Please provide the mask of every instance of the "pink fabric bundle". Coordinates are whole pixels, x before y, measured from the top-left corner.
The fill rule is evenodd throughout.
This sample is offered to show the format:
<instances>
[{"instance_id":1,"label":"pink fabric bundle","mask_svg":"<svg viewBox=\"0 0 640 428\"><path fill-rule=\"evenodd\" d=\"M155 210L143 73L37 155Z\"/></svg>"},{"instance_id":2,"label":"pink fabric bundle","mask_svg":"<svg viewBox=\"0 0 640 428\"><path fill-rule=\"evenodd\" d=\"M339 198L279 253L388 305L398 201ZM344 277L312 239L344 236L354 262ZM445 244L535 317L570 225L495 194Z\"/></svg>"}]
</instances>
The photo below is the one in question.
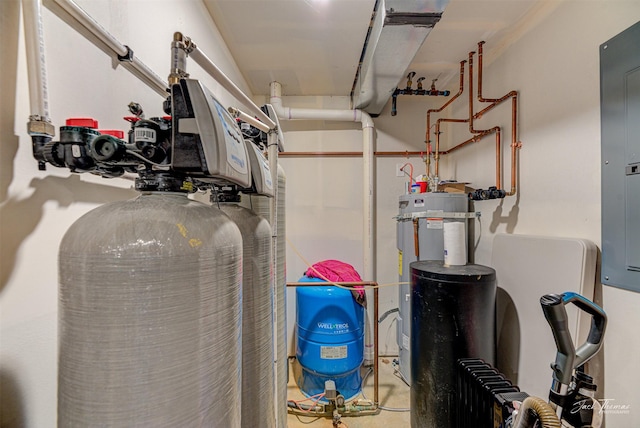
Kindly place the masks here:
<instances>
[{"instance_id":1,"label":"pink fabric bundle","mask_svg":"<svg viewBox=\"0 0 640 428\"><path fill-rule=\"evenodd\" d=\"M326 260L314 264L306 271L305 275L308 277L318 278L336 282L361 282L362 280L357 271L349 264L336 260Z\"/></svg>"},{"instance_id":2,"label":"pink fabric bundle","mask_svg":"<svg viewBox=\"0 0 640 428\"><path fill-rule=\"evenodd\" d=\"M357 271L349 264L336 260L325 260L314 264L304 273L308 277L317 278L334 282L361 282L362 280ZM365 294L363 286L355 286L356 289L352 291L358 303L365 305Z\"/></svg>"}]
</instances>

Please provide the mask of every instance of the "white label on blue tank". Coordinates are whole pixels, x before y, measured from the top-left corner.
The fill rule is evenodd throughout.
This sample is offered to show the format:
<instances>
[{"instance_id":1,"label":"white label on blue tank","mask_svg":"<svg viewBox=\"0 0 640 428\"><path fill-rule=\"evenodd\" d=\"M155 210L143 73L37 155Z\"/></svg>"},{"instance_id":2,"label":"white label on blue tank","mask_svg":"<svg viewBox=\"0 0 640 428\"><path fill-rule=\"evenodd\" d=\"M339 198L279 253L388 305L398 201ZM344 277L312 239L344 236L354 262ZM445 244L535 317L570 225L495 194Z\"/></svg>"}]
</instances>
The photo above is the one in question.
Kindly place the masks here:
<instances>
[{"instance_id":1,"label":"white label on blue tank","mask_svg":"<svg viewBox=\"0 0 640 428\"><path fill-rule=\"evenodd\" d=\"M342 359L347 358L347 345L341 346L321 346L320 353L320 359Z\"/></svg>"}]
</instances>

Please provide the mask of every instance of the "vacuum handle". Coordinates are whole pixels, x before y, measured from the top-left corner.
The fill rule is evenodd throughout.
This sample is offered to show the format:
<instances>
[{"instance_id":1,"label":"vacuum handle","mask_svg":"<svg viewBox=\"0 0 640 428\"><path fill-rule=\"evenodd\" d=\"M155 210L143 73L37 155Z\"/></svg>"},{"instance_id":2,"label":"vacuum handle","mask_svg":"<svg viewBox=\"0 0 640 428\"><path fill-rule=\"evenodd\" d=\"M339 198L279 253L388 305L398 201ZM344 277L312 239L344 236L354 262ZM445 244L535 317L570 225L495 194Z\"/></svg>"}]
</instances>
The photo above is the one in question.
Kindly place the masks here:
<instances>
[{"instance_id":1,"label":"vacuum handle","mask_svg":"<svg viewBox=\"0 0 640 428\"><path fill-rule=\"evenodd\" d=\"M551 328L557 348L556 360L551 366L554 373L554 385L562 384L566 385L570 384L575 356L575 348L569 331L567 314L565 309L562 295L552 294L541 296L540 302L545 317Z\"/></svg>"},{"instance_id":2,"label":"vacuum handle","mask_svg":"<svg viewBox=\"0 0 640 428\"><path fill-rule=\"evenodd\" d=\"M567 385L570 383L573 370L586 362L600 349L606 327L607 317L602 308L579 294L571 292L567 292L560 295L550 294L541 297L540 302L545 316L551 328L557 347L556 361L552 366L555 378L559 383ZM568 320L565 305L572 302L580 309L588 313L592 316L591 326L587 340L576 351L568 327Z\"/></svg>"},{"instance_id":3,"label":"vacuum handle","mask_svg":"<svg viewBox=\"0 0 640 428\"><path fill-rule=\"evenodd\" d=\"M571 292L566 292L562 294L564 303L572 303L585 312L592 316L590 329L586 342L577 348L574 364L574 368L581 366L598 352L602 344L607 322L607 316L603 309L598 305L579 294Z\"/></svg>"}]
</instances>

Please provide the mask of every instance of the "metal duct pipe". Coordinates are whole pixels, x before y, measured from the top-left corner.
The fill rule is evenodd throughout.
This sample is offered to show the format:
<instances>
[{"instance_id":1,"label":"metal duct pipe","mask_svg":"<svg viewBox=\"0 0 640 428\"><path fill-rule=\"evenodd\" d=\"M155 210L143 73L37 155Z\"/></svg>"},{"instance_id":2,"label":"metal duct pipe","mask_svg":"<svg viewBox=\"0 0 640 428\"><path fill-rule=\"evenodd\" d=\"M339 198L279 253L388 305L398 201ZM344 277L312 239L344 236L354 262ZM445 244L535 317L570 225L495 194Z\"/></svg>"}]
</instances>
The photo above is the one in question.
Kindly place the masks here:
<instances>
[{"instance_id":1,"label":"metal duct pipe","mask_svg":"<svg viewBox=\"0 0 640 428\"><path fill-rule=\"evenodd\" d=\"M449 0L425 0L420 2L413 0L378 0L374 8L372 20L363 48L357 73L354 80L351 96L353 105L359 109L363 109L373 115L379 114L391 96L399 82L405 75L408 67L433 27L440 19Z\"/></svg>"},{"instance_id":2,"label":"metal duct pipe","mask_svg":"<svg viewBox=\"0 0 640 428\"><path fill-rule=\"evenodd\" d=\"M289 120L305 119L310 120L327 120L360 122L362 125L363 137L363 212L365 220L363 224L363 261L364 277L370 280L375 280L375 234L373 213L374 209L375 183L374 166L375 168L374 151L375 138L374 131L374 124L369 114L361 110L355 109L307 109L286 107L282 106L282 88L280 82L271 82L270 89L270 103L280 119ZM365 347L365 363L371 364L373 357L372 341L368 336ZM373 328L369 325L368 331L371 332Z\"/></svg>"}]
</instances>

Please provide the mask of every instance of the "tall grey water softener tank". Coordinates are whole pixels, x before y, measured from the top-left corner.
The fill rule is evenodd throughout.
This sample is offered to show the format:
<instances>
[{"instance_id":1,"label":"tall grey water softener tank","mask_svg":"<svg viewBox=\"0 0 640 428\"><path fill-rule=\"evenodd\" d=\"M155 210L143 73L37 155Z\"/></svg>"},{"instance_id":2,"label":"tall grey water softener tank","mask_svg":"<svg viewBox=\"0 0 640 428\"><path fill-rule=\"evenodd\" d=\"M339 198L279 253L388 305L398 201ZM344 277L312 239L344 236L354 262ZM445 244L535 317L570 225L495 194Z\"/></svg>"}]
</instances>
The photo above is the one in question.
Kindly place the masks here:
<instances>
[{"instance_id":1,"label":"tall grey water softener tank","mask_svg":"<svg viewBox=\"0 0 640 428\"><path fill-rule=\"evenodd\" d=\"M495 272L492 268L480 265L446 266L440 261L419 261L411 264L411 319L412 323L411 350L411 367L412 381L410 393L411 428L451 428L455 418L454 411L456 367L458 358L478 357L493 365L495 354L495 299L496 293Z\"/></svg>"},{"instance_id":2,"label":"tall grey water softener tank","mask_svg":"<svg viewBox=\"0 0 640 428\"><path fill-rule=\"evenodd\" d=\"M285 214L286 188L286 176L283 168L278 164L277 205L277 216L275 228L277 232L275 277L276 286L277 316L276 334L277 346L276 359L277 363L276 386L276 396L278 428L283 428L287 426L287 394L288 372L286 303L286 218ZM251 209L266 219L270 219L270 198L263 196L251 196L249 202Z\"/></svg>"},{"instance_id":3,"label":"tall grey water softener tank","mask_svg":"<svg viewBox=\"0 0 640 428\"><path fill-rule=\"evenodd\" d=\"M399 288L399 315L397 321L397 340L399 351L399 370L401 375L407 383L411 384L410 355L411 321L410 316L411 299L410 280L410 264L415 261L422 260L444 260L444 240L443 235L444 219L435 214L429 217L423 216L417 219L418 251L416 255L416 247L414 222L410 219L400 219L397 223L397 246L399 253L399 280L401 284ZM429 211L451 213L467 213L469 202L466 194L444 193L413 193L399 196L399 215L422 213ZM455 220L467 224L468 220L460 218Z\"/></svg>"},{"instance_id":4,"label":"tall grey water softener tank","mask_svg":"<svg viewBox=\"0 0 640 428\"><path fill-rule=\"evenodd\" d=\"M240 427L240 401L242 240L238 227L221 211L177 193L149 193L128 201L110 203L94 209L77 220L66 233L61 243L59 257L59 340L58 427L200 427L205 426Z\"/></svg>"},{"instance_id":5,"label":"tall grey water softener tank","mask_svg":"<svg viewBox=\"0 0 640 428\"><path fill-rule=\"evenodd\" d=\"M270 428L275 427L274 390L274 365L272 304L273 300L271 277L271 228L268 221L254 212L235 203L220 202L220 209L234 221L241 231L243 243L242 345L242 427L251 428L259 427Z\"/></svg>"}]
</instances>

